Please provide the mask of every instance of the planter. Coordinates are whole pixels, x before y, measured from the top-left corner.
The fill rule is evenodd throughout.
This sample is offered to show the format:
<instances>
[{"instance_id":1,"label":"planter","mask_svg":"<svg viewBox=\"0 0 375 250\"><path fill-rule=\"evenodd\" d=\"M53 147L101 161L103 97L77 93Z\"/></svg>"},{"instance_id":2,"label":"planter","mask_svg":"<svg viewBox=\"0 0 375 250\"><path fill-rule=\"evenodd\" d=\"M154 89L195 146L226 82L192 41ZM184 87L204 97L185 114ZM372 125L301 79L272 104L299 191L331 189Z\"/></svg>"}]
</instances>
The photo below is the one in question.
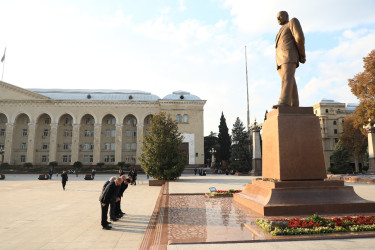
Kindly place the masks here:
<instances>
[{"instance_id":1,"label":"planter","mask_svg":"<svg viewBox=\"0 0 375 250\"><path fill-rule=\"evenodd\" d=\"M48 180L49 179L49 175L47 174L40 174L38 178L40 180Z\"/></svg>"},{"instance_id":2,"label":"planter","mask_svg":"<svg viewBox=\"0 0 375 250\"><path fill-rule=\"evenodd\" d=\"M149 186L163 186L161 185L165 184L166 180L149 180Z\"/></svg>"},{"instance_id":3,"label":"planter","mask_svg":"<svg viewBox=\"0 0 375 250\"><path fill-rule=\"evenodd\" d=\"M95 178L90 174L86 174L84 178L86 180L92 180Z\"/></svg>"},{"instance_id":4,"label":"planter","mask_svg":"<svg viewBox=\"0 0 375 250\"><path fill-rule=\"evenodd\" d=\"M0 174L0 180L1 180L5 179L5 175L4 174Z\"/></svg>"}]
</instances>

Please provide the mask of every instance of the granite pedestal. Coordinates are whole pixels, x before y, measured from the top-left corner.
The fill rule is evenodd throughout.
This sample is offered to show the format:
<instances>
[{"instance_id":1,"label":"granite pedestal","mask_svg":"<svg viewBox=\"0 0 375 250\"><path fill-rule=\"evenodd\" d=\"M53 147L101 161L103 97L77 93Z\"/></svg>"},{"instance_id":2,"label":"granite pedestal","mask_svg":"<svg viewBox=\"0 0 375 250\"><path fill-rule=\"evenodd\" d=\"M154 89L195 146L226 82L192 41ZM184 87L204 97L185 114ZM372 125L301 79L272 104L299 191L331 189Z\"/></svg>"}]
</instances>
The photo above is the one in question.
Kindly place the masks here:
<instances>
[{"instance_id":1,"label":"granite pedestal","mask_svg":"<svg viewBox=\"0 0 375 250\"><path fill-rule=\"evenodd\" d=\"M234 201L239 203L265 216L296 215L305 215L315 213L323 214L358 213L375 213L375 203L361 198L354 191L352 187L345 186L343 181L324 180L327 178L324 160L319 120L313 113L313 107L291 108L281 107L268 113L267 119L263 125L263 180L259 180L247 185L243 192L234 195Z\"/></svg>"}]
</instances>

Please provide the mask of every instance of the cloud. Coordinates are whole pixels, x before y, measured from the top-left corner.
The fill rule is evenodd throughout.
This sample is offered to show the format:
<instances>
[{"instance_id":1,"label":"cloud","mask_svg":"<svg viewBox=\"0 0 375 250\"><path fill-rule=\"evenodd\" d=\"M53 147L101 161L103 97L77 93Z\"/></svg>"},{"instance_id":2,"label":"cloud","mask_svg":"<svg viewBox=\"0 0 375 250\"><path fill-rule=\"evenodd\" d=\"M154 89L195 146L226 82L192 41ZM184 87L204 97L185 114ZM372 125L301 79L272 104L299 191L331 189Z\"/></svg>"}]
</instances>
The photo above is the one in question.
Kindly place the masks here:
<instances>
[{"instance_id":1,"label":"cloud","mask_svg":"<svg viewBox=\"0 0 375 250\"><path fill-rule=\"evenodd\" d=\"M375 15L372 14L375 7L375 2L371 0L354 1L348 0L312 1L287 0L281 1L277 0L259 1L237 0L226 0L223 5L226 8L230 9L230 12L233 17L233 23L243 32L247 32L253 34L275 33L278 28L276 17L277 12L284 10L288 11L290 18L295 17L299 19L305 32L311 32L318 31L322 32L339 30L356 27L365 24L375 24ZM363 8L358 8L359 4Z\"/></svg>"}]
</instances>

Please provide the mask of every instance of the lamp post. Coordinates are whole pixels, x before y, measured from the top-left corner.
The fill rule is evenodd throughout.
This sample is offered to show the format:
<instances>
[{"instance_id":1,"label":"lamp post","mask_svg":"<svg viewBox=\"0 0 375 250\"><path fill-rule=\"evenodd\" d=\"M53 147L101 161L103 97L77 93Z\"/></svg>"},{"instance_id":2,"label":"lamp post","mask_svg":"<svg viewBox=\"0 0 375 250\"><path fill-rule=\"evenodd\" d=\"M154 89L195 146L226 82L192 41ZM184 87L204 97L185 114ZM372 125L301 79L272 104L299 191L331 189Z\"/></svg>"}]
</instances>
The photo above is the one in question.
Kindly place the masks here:
<instances>
[{"instance_id":1,"label":"lamp post","mask_svg":"<svg viewBox=\"0 0 375 250\"><path fill-rule=\"evenodd\" d=\"M213 167L215 162L215 158L214 153L215 155L216 151L213 147L209 152L211 153L211 167Z\"/></svg>"},{"instance_id":2,"label":"lamp post","mask_svg":"<svg viewBox=\"0 0 375 250\"><path fill-rule=\"evenodd\" d=\"M252 131L253 135L252 137L253 141L253 153L252 166L253 168L251 172L251 175L256 176L262 176L262 157L260 137L260 131L262 127L261 125L256 122L256 118L255 117L254 123L250 125L250 130Z\"/></svg>"},{"instance_id":3,"label":"lamp post","mask_svg":"<svg viewBox=\"0 0 375 250\"><path fill-rule=\"evenodd\" d=\"M375 125L373 121L372 123L370 117L368 120L368 124L363 126L363 127L366 131L368 134L368 144L369 162L369 166L368 173L375 173L375 151L374 153L375 145Z\"/></svg>"}]
</instances>

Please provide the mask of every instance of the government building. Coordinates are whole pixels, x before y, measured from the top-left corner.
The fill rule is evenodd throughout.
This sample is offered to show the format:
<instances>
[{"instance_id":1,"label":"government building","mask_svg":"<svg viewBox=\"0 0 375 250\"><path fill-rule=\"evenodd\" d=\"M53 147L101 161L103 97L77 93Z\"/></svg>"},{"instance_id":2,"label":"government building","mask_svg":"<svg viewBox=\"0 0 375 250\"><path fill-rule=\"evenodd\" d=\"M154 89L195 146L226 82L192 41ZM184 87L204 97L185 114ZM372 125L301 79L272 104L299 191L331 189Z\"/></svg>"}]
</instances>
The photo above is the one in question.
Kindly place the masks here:
<instances>
[{"instance_id":1,"label":"government building","mask_svg":"<svg viewBox=\"0 0 375 250\"><path fill-rule=\"evenodd\" d=\"M3 150L4 162L13 165L22 165L27 162L37 165L46 165L50 162L57 161L59 165L71 165L78 160L85 165L95 165L100 162L110 165L115 165L119 162L124 162L133 165L139 165L138 158L142 151L143 135L147 132L152 116L160 112L165 112L171 115L177 122L184 139L181 149L187 152L188 156L187 165L204 165L204 127L203 118L205 101L196 96L184 91L177 91L162 98L149 92L127 90L63 89L25 89L0 81L0 146Z\"/></svg>"},{"instance_id":2,"label":"government building","mask_svg":"<svg viewBox=\"0 0 375 250\"><path fill-rule=\"evenodd\" d=\"M340 136L343 132L343 126L344 118L349 114L353 113L358 105L358 104L349 103L347 104L334 101L335 100L322 99L317 103L313 105L315 115L319 117L322 139L324 156L325 160L326 170L331 166L330 156L331 157L335 146L338 141Z\"/></svg>"}]
</instances>

